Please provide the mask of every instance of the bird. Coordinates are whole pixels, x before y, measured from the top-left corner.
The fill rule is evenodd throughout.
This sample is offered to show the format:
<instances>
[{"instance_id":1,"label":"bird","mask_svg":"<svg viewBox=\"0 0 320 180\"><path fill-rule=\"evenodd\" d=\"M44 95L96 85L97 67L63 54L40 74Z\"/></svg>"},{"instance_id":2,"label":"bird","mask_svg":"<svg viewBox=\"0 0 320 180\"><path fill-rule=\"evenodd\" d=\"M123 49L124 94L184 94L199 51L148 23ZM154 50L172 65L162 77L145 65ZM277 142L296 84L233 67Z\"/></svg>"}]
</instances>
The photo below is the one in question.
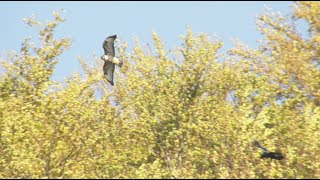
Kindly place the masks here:
<instances>
[{"instance_id":1,"label":"bird","mask_svg":"<svg viewBox=\"0 0 320 180\"><path fill-rule=\"evenodd\" d=\"M277 160L281 160L285 157L281 154L283 153L273 152L269 152L267 149L260 145L260 143L258 141L254 140L254 142L253 142L255 146L261 149L262 149L263 153L260 157L260 158L265 159L263 158L268 158Z\"/></svg>"},{"instance_id":2,"label":"bird","mask_svg":"<svg viewBox=\"0 0 320 180\"><path fill-rule=\"evenodd\" d=\"M114 84L113 80L113 76L115 68L115 64L116 64L120 67L122 66L123 62L122 62L117 58L115 57L115 53L114 42L117 37L117 35L113 35L106 38L103 43L104 55L100 57L104 62L103 68L104 74L108 82L113 86Z\"/></svg>"}]
</instances>

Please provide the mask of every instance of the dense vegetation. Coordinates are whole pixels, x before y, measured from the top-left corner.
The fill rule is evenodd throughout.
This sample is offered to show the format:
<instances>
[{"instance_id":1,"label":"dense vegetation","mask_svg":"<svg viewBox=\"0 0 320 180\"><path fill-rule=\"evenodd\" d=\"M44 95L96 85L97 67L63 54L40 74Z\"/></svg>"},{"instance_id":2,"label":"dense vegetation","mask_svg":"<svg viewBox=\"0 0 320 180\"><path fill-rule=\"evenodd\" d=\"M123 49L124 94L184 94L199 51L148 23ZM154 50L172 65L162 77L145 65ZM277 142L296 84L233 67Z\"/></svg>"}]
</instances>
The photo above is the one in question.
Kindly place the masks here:
<instances>
[{"instance_id":1,"label":"dense vegetation","mask_svg":"<svg viewBox=\"0 0 320 180\"><path fill-rule=\"evenodd\" d=\"M170 54L157 34L153 33L154 46L155 52L146 51L137 39L132 53L128 54L126 42L119 43L117 53L125 62L122 68L116 72L116 84L112 88L102 76L102 61L98 58L80 61L86 74L85 79L76 73L64 82L56 82L51 79L59 56L71 46L71 39L65 38L57 39L54 34L56 26L64 21L58 13L54 13L54 20L43 24L32 18L26 21L31 26L40 27L38 43L33 43L32 39L26 38L22 43L21 52L11 53L1 60L0 91L0 178L7 178L320 178L320 58L320 2L296 2L292 12L285 17L272 12L261 15L257 20L257 26L263 37L257 49L251 49L240 43L236 43L234 48L223 54L216 52L224 45L219 39L212 39L206 34L193 35L192 29L188 29L180 48ZM259 159L261 151L252 145L254 138L271 150L282 152L285 156L284 160ZM306 21L308 25L308 37L303 37L296 27L299 21Z\"/></svg>"}]
</instances>

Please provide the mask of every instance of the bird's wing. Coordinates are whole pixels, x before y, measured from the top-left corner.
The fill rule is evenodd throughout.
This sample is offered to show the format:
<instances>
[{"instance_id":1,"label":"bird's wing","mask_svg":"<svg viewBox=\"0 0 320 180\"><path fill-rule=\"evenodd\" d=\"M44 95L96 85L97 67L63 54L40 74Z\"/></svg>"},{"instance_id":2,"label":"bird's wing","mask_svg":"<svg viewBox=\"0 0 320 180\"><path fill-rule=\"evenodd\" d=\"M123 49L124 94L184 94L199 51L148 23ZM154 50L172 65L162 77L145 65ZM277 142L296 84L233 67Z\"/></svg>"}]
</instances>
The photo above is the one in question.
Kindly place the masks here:
<instances>
[{"instance_id":1,"label":"bird's wing","mask_svg":"<svg viewBox=\"0 0 320 180\"><path fill-rule=\"evenodd\" d=\"M107 37L105 41L103 43L103 48L106 56L107 55L114 57L115 55L114 42L117 37L118 36L115 35Z\"/></svg>"},{"instance_id":2,"label":"bird's wing","mask_svg":"<svg viewBox=\"0 0 320 180\"><path fill-rule=\"evenodd\" d=\"M114 85L113 80L113 76L115 68L115 64L109 61L105 61L103 68L104 74L108 82L112 85Z\"/></svg>"},{"instance_id":3,"label":"bird's wing","mask_svg":"<svg viewBox=\"0 0 320 180\"><path fill-rule=\"evenodd\" d=\"M261 149L266 153L269 153L269 151L265 148L261 146L259 142L255 140L254 143L255 146Z\"/></svg>"}]
</instances>

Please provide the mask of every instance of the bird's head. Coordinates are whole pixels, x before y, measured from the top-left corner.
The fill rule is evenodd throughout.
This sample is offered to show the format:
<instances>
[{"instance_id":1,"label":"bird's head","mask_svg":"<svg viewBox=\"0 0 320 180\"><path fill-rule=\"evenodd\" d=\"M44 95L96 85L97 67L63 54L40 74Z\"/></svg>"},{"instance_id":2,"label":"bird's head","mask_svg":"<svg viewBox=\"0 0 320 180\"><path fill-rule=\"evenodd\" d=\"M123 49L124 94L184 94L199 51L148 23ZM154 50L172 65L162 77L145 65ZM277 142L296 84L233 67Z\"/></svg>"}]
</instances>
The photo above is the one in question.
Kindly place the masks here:
<instances>
[{"instance_id":1,"label":"bird's head","mask_svg":"<svg viewBox=\"0 0 320 180\"><path fill-rule=\"evenodd\" d=\"M101 58L101 60L106 61L110 58L106 55L102 55Z\"/></svg>"}]
</instances>

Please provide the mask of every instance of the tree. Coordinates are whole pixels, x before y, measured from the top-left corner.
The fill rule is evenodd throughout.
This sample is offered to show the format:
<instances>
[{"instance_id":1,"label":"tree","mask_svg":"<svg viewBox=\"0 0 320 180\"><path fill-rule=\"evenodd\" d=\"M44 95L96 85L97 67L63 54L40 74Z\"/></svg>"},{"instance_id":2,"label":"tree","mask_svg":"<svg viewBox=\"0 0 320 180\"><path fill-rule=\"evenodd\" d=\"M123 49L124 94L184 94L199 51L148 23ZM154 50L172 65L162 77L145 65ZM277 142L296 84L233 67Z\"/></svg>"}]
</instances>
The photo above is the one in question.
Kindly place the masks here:
<instances>
[{"instance_id":1,"label":"tree","mask_svg":"<svg viewBox=\"0 0 320 180\"><path fill-rule=\"evenodd\" d=\"M170 50L164 48L163 42L156 32L152 33L155 53L145 50L137 38L133 54L128 54L126 50L127 44L123 41L117 50L125 63L116 73L117 83L110 90L101 70L102 61L95 57L89 60L79 59L86 75L84 79L78 74L74 74L64 82L56 82L51 80L58 57L71 46L71 38L56 39L54 35L56 26L64 21L59 12L54 13L54 20L47 22L42 29L42 23L33 18L25 20L30 26L40 26L38 47L28 38L22 42L21 52L10 54L6 60L1 61L1 66L4 70L0 77L0 177L7 178L319 178L320 146L318 139L320 130L319 88L320 84L319 63L319 25L320 6L318 2L296 2L293 13L286 17L269 12L259 16L257 25L264 37L258 49L250 49L238 41L225 57L217 52L223 46L223 42L206 34L194 35L191 28L187 29L186 35L182 37L182 46L170 55ZM272 151L280 151L286 157L280 161L259 158L261 152L251 145L256 138ZM300 20L308 22L309 30L308 38L304 38L298 30Z\"/></svg>"}]
</instances>

